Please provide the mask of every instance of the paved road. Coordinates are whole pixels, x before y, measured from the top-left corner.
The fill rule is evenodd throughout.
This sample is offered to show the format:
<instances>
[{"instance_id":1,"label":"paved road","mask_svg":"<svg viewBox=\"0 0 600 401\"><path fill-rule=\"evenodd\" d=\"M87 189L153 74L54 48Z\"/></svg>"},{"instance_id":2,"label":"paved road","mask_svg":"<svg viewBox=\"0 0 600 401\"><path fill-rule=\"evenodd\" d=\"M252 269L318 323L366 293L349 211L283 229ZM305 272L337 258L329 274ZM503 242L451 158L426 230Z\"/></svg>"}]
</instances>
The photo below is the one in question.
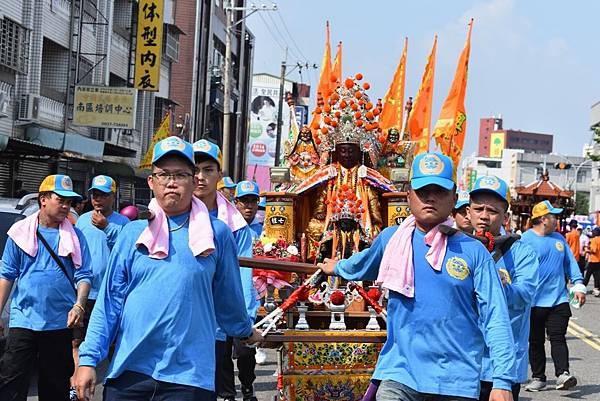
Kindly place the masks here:
<instances>
[{"instance_id":1,"label":"paved road","mask_svg":"<svg viewBox=\"0 0 600 401\"><path fill-rule=\"evenodd\" d=\"M562 392L553 389L555 381L550 378L553 374L553 367L548 343L546 351L548 357L547 374L549 378L547 390L537 393L521 392L520 401L552 401L581 400L600 401L600 298L596 298L589 295L587 304L580 310L573 310L573 317L570 325L567 339L570 352L571 371L579 380L579 385L570 391ZM257 367L256 373L257 377L255 388L259 401L272 401L276 395L276 377L272 375L276 371L275 351L268 350L268 359L265 365ZM100 401L102 389L99 385L93 401ZM34 387L28 401L37 400Z\"/></svg>"}]
</instances>

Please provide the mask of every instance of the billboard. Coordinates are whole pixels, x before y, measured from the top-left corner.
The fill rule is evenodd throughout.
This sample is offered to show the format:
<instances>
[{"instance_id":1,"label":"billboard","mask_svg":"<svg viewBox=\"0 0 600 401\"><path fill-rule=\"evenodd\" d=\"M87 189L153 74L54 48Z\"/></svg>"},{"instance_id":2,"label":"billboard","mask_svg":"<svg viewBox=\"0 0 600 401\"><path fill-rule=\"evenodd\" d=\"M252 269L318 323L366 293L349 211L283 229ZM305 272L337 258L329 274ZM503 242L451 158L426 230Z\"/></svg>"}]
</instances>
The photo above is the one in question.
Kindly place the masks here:
<instances>
[{"instance_id":1,"label":"billboard","mask_svg":"<svg viewBox=\"0 0 600 401\"><path fill-rule=\"evenodd\" d=\"M74 95L73 124L75 125L100 128L135 129L135 121L137 98L137 92L134 88L120 87L110 87L88 86L76 85Z\"/></svg>"},{"instance_id":2,"label":"billboard","mask_svg":"<svg viewBox=\"0 0 600 401\"><path fill-rule=\"evenodd\" d=\"M502 158L502 152L505 147L505 132L492 132L490 136L490 157L495 158Z\"/></svg>"},{"instance_id":3,"label":"billboard","mask_svg":"<svg viewBox=\"0 0 600 401\"><path fill-rule=\"evenodd\" d=\"M163 44L163 12L164 0L139 0L138 10L137 36L135 58L135 76L134 87L140 90L149 91L159 91L159 84L161 60L161 52Z\"/></svg>"},{"instance_id":4,"label":"billboard","mask_svg":"<svg viewBox=\"0 0 600 401\"><path fill-rule=\"evenodd\" d=\"M263 82L259 83L255 81L252 88L252 94L250 108L250 116L249 137L246 160L248 177L250 179L255 178L262 190L270 189L269 178L269 167L275 166L275 159L279 94L279 85L275 83ZM283 124L281 132L281 147L280 154L283 154L284 142L289 133L289 105L284 100L283 107Z\"/></svg>"}]
</instances>

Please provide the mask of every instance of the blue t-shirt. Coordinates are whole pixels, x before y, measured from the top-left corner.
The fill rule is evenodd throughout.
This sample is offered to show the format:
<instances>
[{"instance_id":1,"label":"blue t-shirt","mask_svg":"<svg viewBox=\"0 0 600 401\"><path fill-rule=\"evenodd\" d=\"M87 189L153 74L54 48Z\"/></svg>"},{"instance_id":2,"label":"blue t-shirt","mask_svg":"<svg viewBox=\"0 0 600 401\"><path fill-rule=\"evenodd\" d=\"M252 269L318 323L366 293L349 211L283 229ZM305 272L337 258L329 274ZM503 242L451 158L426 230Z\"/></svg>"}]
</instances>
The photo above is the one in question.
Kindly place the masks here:
<instances>
[{"instance_id":1,"label":"blue t-shirt","mask_svg":"<svg viewBox=\"0 0 600 401\"><path fill-rule=\"evenodd\" d=\"M538 235L532 228L522 235L522 241L527 244L536 252L539 264L538 287L532 306L535 307L551 307L568 302L568 293L566 285L566 276L574 284L582 282L583 278L577 263L564 237L558 233L554 232L545 236Z\"/></svg>"},{"instance_id":2,"label":"blue t-shirt","mask_svg":"<svg viewBox=\"0 0 600 401\"><path fill-rule=\"evenodd\" d=\"M488 251L478 242L461 233L449 236L442 271L435 271L424 257L429 249L424 240L424 233L416 228L412 238L415 288L415 298L409 298L390 290L387 311L387 340L380 354L373 377L380 380L392 380L410 387L422 393L478 398L481 363L485 342L491 347L494 364L493 380L495 388L510 390L514 378L514 343L505 298L500 280ZM398 227L388 227L376 237L371 247L336 264L336 273L348 280L376 280L385 247ZM483 334L479 324L480 318L483 323Z\"/></svg>"},{"instance_id":3,"label":"blue t-shirt","mask_svg":"<svg viewBox=\"0 0 600 401\"><path fill-rule=\"evenodd\" d=\"M240 272L241 282L244 294L244 298L248 315L255 319L260 305L259 301L257 299L257 292L253 284L253 273L251 268L240 267ZM237 245L237 257L252 257L253 232L248 225L233 232L234 239ZM217 331L217 340L222 341L226 341L226 334L219 328ZM213 218L218 219L218 209L212 209L209 213Z\"/></svg>"},{"instance_id":4,"label":"blue t-shirt","mask_svg":"<svg viewBox=\"0 0 600 401\"><path fill-rule=\"evenodd\" d=\"M505 277L507 282L504 286L513 335L515 343L516 362L515 366L517 382L522 383L527 382L528 370L528 354L531 304L536 293L539 267L536 254L530 247L518 239L511 247L496 263L496 267L500 275ZM481 381L492 381L493 375L493 368L487 347L483 359Z\"/></svg>"},{"instance_id":5,"label":"blue t-shirt","mask_svg":"<svg viewBox=\"0 0 600 401\"><path fill-rule=\"evenodd\" d=\"M87 212L78 218L76 225L83 233L87 240L89 246L92 259L92 266L93 278L90 293L88 298L92 300L96 299L108 262L110 253L123 226L130 222L128 218L116 212L111 213L107 218L108 224L104 231L92 224L92 212Z\"/></svg>"},{"instance_id":6,"label":"blue t-shirt","mask_svg":"<svg viewBox=\"0 0 600 401\"><path fill-rule=\"evenodd\" d=\"M254 239L259 239L262 233L263 229L263 224L260 223L255 221L256 222L252 222L249 226L253 232L254 234Z\"/></svg>"},{"instance_id":7,"label":"blue t-shirt","mask_svg":"<svg viewBox=\"0 0 600 401\"><path fill-rule=\"evenodd\" d=\"M22 328L36 331L57 330L67 328L68 313L76 301L74 287L83 282L91 284L92 274L89 249L85 237L79 229L74 229L79 240L82 258L82 266L76 269L70 257L59 256L69 275L68 279L38 238L38 251L36 257L32 257L25 253L10 237L7 240L2 259L3 263L0 269L0 277L12 281L16 281L16 287L11 298L9 328ZM54 252L58 255L59 235L59 229L49 228L39 225L38 229Z\"/></svg>"},{"instance_id":8,"label":"blue t-shirt","mask_svg":"<svg viewBox=\"0 0 600 401\"><path fill-rule=\"evenodd\" d=\"M248 316L244 306L235 245L231 232L226 225L215 219L211 219L216 250L209 256L194 256L189 247L188 223L181 229L170 233L168 258L162 259L149 258L147 248L134 244L148 223L144 220L134 221L124 227L112 251L109 263L90 322L86 338L79 351L81 366L95 366L107 356L110 344L116 339L116 347L107 378L115 378L127 370L143 373L161 381L192 386L214 391L215 363L215 335L217 324L229 335L235 337L251 336L253 319ZM169 227L177 227L187 219L189 213L169 218Z\"/></svg>"}]
</instances>

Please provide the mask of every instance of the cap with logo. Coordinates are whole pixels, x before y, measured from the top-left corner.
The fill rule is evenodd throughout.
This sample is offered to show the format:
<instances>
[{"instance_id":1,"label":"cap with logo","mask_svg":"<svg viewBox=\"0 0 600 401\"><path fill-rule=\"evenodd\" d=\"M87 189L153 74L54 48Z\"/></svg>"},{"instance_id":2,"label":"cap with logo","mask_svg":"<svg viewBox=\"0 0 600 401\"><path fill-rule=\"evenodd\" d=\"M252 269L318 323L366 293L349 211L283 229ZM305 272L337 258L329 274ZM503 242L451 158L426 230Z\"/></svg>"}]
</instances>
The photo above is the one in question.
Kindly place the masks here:
<instances>
[{"instance_id":1,"label":"cap with logo","mask_svg":"<svg viewBox=\"0 0 600 401\"><path fill-rule=\"evenodd\" d=\"M250 195L260 197L260 193L258 185L254 182L250 181L242 181L237 184L235 192L235 198L240 198L244 196Z\"/></svg>"},{"instance_id":2,"label":"cap with logo","mask_svg":"<svg viewBox=\"0 0 600 401\"><path fill-rule=\"evenodd\" d=\"M154 146L153 153L152 164L154 164L158 161L163 157L170 154L174 154L182 156L193 165L194 165L193 149L191 144L175 136L170 136L160 141Z\"/></svg>"},{"instance_id":3,"label":"cap with logo","mask_svg":"<svg viewBox=\"0 0 600 401\"><path fill-rule=\"evenodd\" d=\"M206 155L208 156L218 163L220 169L222 166L222 154L219 146L205 139L201 139L193 144L193 149L194 155Z\"/></svg>"},{"instance_id":4,"label":"cap with logo","mask_svg":"<svg viewBox=\"0 0 600 401\"><path fill-rule=\"evenodd\" d=\"M470 199L469 192L462 190L461 190L457 192L457 201L454 208L456 210L460 209L461 207L469 205L470 201Z\"/></svg>"},{"instance_id":5,"label":"cap with logo","mask_svg":"<svg viewBox=\"0 0 600 401\"><path fill-rule=\"evenodd\" d=\"M412 165L410 182L413 189L419 189L428 185L438 185L448 190L452 190L454 186L453 173L453 165L451 159L442 153L434 152L428 152L417 155L414 159Z\"/></svg>"},{"instance_id":6,"label":"cap with logo","mask_svg":"<svg viewBox=\"0 0 600 401\"><path fill-rule=\"evenodd\" d=\"M503 180L495 176L491 175L489 176L483 176L478 178L475 183L473 188L470 192L470 195L477 193L485 192L492 193L506 202L510 204L511 200L510 191L507 183Z\"/></svg>"},{"instance_id":7,"label":"cap with logo","mask_svg":"<svg viewBox=\"0 0 600 401\"><path fill-rule=\"evenodd\" d=\"M563 212L563 208L557 208L553 207L551 203L547 199L535 205L532 210L532 214L531 218L533 219L544 216L548 214L560 214Z\"/></svg>"},{"instance_id":8,"label":"cap with logo","mask_svg":"<svg viewBox=\"0 0 600 401\"><path fill-rule=\"evenodd\" d=\"M68 198L75 198L82 199L82 196L73 191L73 185L72 181L70 177L66 175L52 175L48 176L44 179L40 185L38 192L53 192L61 197Z\"/></svg>"},{"instance_id":9,"label":"cap with logo","mask_svg":"<svg viewBox=\"0 0 600 401\"><path fill-rule=\"evenodd\" d=\"M236 183L228 176L222 178L222 187L227 188L233 189L236 188Z\"/></svg>"},{"instance_id":10,"label":"cap with logo","mask_svg":"<svg viewBox=\"0 0 600 401\"><path fill-rule=\"evenodd\" d=\"M116 183L111 177L104 175L99 175L93 178L91 187L87 191L98 190L105 193L116 193Z\"/></svg>"}]
</instances>

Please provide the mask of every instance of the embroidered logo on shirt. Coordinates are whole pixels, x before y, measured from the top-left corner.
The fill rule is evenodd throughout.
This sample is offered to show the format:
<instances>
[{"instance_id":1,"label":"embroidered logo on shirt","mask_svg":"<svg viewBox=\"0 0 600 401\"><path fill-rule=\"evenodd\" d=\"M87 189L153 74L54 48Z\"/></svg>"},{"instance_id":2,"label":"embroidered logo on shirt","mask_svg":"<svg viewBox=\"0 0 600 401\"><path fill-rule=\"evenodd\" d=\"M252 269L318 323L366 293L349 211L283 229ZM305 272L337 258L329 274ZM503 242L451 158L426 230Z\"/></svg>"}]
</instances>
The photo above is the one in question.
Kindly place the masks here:
<instances>
[{"instance_id":1,"label":"embroidered logo on shirt","mask_svg":"<svg viewBox=\"0 0 600 401\"><path fill-rule=\"evenodd\" d=\"M446 264L446 270L450 276L456 279L463 280L468 277L470 271L465 260L459 257L451 257Z\"/></svg>"},{"instance_id":2,"label":"embroidered logo on shirt","mask_svg":"<svg viewBox=\"0 0 600 401\"><path fill-rule=\"evenodd\" d=\"M561 241L557 241L555 244L556 249L560 252L563 252L564 250L564 245Z\"/></svg>"},{"instance_id":3,"label":"embroidered logo on shirt","mask_svg":"<svg viewBox=\"0 0 600 401\"><path fill-rule=\"evenodd\" d=\"M508 271L505 269L499 269L498 272L502 281L509 284L512 284L512 280L510 275Z\"/></svg>"}]
</instances>

